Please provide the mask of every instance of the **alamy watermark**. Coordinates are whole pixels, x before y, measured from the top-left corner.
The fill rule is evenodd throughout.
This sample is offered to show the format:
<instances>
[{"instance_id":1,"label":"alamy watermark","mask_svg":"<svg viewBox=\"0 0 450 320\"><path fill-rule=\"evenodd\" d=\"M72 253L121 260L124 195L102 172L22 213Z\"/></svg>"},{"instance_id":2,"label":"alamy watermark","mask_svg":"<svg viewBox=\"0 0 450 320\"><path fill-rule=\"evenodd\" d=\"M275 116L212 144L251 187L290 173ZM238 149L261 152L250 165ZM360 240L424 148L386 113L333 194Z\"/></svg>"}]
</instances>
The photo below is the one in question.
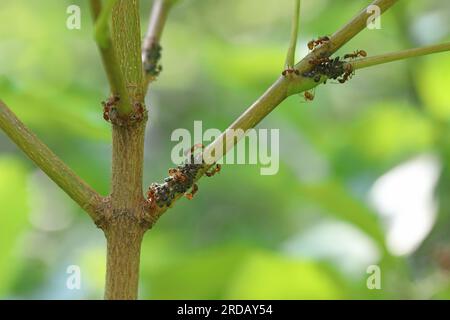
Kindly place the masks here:
<instances>
[{"instance_id":1,"label":"alamy watermark","mask_svg":"<svg viewBox=\"0 0 450 320\"><path fill-rule=\"evenodd\" d=\"M279 169L279 129L250 129L246 131L239 129L234 130L229 129L222 133L219 129L211 128L204 131L202 121L194 121L194 125L193 136L189 130L182 128L174 130L171 135L171 141L179 142L172 148L171 159L174 164L181 164L185 159L186 151L197 145L211 144L203 150L200 157L191 158L197 163L215 164L213 163L226 164L259 164L262 166L260 170L261 175L273 175L277 173Z\"/></svg>"},{"instance_id":2,"label":"alamy watermark","mask_svg":"<svg viewBox=\"0 0 450 320\"><path fill-rule=\"evenodd\" d=\"M79 6L77 5L69 5L66 10L66 12L69 16L67 17L66 24L67 29L72 30L77 29L77 30L81 29L81 10Z\"/></svg>"},{"instance_id":3,"label":"alamy watermark","mask_svg":"<svg viewBox=\"0 0 450 320\"><path fill-rule=\"evenodd\" d=\"M380 290L381 288L381 270L379 266L377 265L371 265L367 267L366 273L369 274L369 275L366 282L367 288L370 290Z\"/></svg>"},{"instance_id":4,"label":"alamy watermark","mask_svg":"<svg viewBox=\"0 0 450 320\"><path fill-rule=\"evenodd\" d=\"M69 265L66 270L66 273L69 275L66 280L66 287L70 290L80 290L81 288L81 268L77 265Z\"/></svg>"},{"instance_id":5,"label":"alamy watermark","mask_svg":"<svg viewBox=\"0 0 450 320\"><path fill-rule=\"evenodd\" d=\"M381 25L381 9L379 6L375 5L371 5L367 7L366 12L370 15L366 21L366 25L369 30L378 30L382 28Z\"/></svg>"}]
</instances>

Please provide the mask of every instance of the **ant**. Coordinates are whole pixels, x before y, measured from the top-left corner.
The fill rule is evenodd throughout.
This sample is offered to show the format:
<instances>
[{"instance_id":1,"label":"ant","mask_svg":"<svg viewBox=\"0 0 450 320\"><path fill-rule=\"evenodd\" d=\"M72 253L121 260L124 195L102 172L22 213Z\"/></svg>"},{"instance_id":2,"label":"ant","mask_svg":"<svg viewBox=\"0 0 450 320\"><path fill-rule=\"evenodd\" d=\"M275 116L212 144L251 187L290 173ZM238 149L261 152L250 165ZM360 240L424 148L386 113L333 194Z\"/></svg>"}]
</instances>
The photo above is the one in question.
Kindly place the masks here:
<instances>
[{"instance_id":1,"label":"ant","mask_svg":"<svg viewBox=\"0 0 450 320\"><path fill-rule=\"evenodd\" d=\"M149 188L147 194L147 200L150 205L151 208L154 208L156 204L156 194L155 185L152 184Z\"/></svg>"},{"instance_id":2,"label":"ant","mask_svg":"<svg viewBox=\"0 0 450 320\"><path fill-rule=\"evenodd\" d=\"M197 193L198 189L197 183L196 185L195 182L192 186L191 192L189 193L185 193L185 197L189 200L192 200L195 194Z\"/></svg>"},{"instance_id":3,"label":"ant","mask_svg":"<svg viewBox=\"0 0 450 320\"><path fill-rule=\"evenodd\" d=\"M315 97L316 96L312 93L308 91L305 91L304 93L304 97L305 101L313 101Z\"/></svg>"},{"instance_id":4,"label":"ant","mask_svg":"<svg viewBox=\"0 0 450 320\"><path fill-rule=\"evenodd\" d=\"M314 49L318 46L321 45L326 42L330 41L330 38L327 36L323 36L321 37L320 37L316 40L312 39L314 40L309 41L307 45L310 51Z\"/></svg>"},{"instance_id":5,"label":"ant","mask_svg":"<svg viewBox=\"0 0 450 320\"><path fill-rule=\"evenodd\" d=\"M193 164L195 162L194 155L195 150L199 149L203 149L206 147L203 144L199 143L197 143L192 146L190 150L185 151L185 156L190 156L190 163Z\"/></svg>"},{"instance_id":6,"label":"ant","mask_svg":"<svg viewBox=\"0 0 450 320\"><path fill-rule=\"evenodd\" d=\"M326 57L317 57L309 61L309 63L312 65L316 66L324 64L331 62L330 58Z\"/></svg>"},{"instance_id":7,"label":"ant","mask_svg":"<svg viewBox=\"0 0 450 320\"><path fill-rule=\"evenodd\" d=\"M177 182L183 183L186 182L187 178L179 169L171 168L168 173L169 173L170 178L171 177Z\"/></svg>"},{"instance_id":8,"label":"ant","mask_svg":"<svg viewBox=\"0 0 450 320\"><path fill-rule=\"evenodd\" d=\"M135 102L133 105L134 111L131 115L130 117L131 121L139 121L143 119L144 117L145 108L141 102Z\"/></svg>"},{"instance_id":9,"label":"ant","mask_svg":"<svg viewBox=\"0 0 450 320\"><path fill-rule=\"evenodd\" d=\"M342 76L342 78L337 79L341 84L345 83L347 80L351 79L354 74L353 66L351 64L347 64L344 69L345 71Z\"/></svg>"},{"instance_id":10,"label":"ant","mask_svg":"<svg viewBox=\"0 0 450 320\"><path fill-rule=\"evenodd\" d=\"M363 50L357 50L350 54L346 54L344 55L344 59L355 59L359 57L365 57L367 56L367 52Z\"/></svg>"},{"instance_id":11,"label":"ant","mask_svg":"<svg viewBox=\"0 0 450 320\"><path fill-rule=\"evenodd\" d=\"M205 173L207 177L211 177L215 175L215 174L220 172L221 170L221 166L220 164L216 164L215 168L211 169L213 170L207 171Z\"/></svg>"},{"instance_id":12,"label":"ant","mask_svg":"<svg viewBox=\"0 0 450 320\"><path fill-rule=\"evenodd\" d=\"M284 76L288 76L286 75L294 73L296 75L300 75L300 74L299 70L295 69L291 67L289 67L283 71L282 74Z\"/></svg>"},{"instance_id":13,"label":"ant","mask_svg":"<svg viewBox=\"0 0 450 320\"><path fill-rule=\"evenodd\" d=\"M116 95L109 97L107 101L102 101L101 103L103 107L103 117L106 121L110 121L111 117L111 112L114 111L116 104L120 101L120 97Z\"/></svg>"}]
</instances>

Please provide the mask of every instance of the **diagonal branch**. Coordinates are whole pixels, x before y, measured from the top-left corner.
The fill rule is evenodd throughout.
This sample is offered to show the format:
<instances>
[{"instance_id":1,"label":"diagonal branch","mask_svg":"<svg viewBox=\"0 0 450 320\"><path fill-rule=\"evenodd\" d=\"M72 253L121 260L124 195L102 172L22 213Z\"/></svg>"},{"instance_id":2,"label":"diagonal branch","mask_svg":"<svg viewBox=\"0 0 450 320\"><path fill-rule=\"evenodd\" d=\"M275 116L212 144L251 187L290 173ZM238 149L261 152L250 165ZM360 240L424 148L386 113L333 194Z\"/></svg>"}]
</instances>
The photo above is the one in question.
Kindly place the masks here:
<instances>
[{"instance_id":1,"label":"diagonal branch","mask_svg":"<svg viewBox=\"0 0 450 320\"><path fill-rule=\"evenodd\" d=\"M100 217L100 209L102 202L102 198L88 185L82 180L60 159L42 142L22 123L4 103L0 99L0 127L19 148L32 160L62 189L89 214L94 221L98 221Z\"/></svg>"},{"instance_id":2,"label":"diagonal branch","mask_svg":"<svg viewBox=\"0 0 450 320\"><path fill-rule=\"evenodd\" d=\"M365 8L348 23L330 37L330 41L319 47L314 50L295 65L295 68L300 71L298 76L290 77L281 76L272 86L215 140L209 145L205 149L202 154L207 161L197 172L193 182L198 181L210 168L217 161L239 142L246 135L239 135L236 140L233 130L242 130L245 132L258 124L283 101L289 96L293 94L305 91L318 85L311 79L300 75L312 68L311 67L310 60L320 56L329 56L336 51L366 27L367 21L370 15ZM161 206L150 206L147 214L147 218L152 225L169 207L166 205ZM383 13L399 0L375 0L371 5L376 5L380 8L380 12ZM156 190L169 190L167 181L161 185L151 186L149 192L153 196ZM170 208L176 200L183 196L183 193L169 194L173 198L170 203Z\"/></svg>"},{"instance_id":3,"label":"diagonal branch","mask_svg":"<svg viewBox=\"0 0 450 320\"><path fill-rule=\"evenodd\" d=\"M143 42L142 59L145 76L145 92L151 81L152 81L159 75L162 70L161 66L159 63L161 56L161 52L162 48L160 42L167 18L171 8L177 0L155 0L151 12L147 33Z\"/></svg>"}]
</instances>

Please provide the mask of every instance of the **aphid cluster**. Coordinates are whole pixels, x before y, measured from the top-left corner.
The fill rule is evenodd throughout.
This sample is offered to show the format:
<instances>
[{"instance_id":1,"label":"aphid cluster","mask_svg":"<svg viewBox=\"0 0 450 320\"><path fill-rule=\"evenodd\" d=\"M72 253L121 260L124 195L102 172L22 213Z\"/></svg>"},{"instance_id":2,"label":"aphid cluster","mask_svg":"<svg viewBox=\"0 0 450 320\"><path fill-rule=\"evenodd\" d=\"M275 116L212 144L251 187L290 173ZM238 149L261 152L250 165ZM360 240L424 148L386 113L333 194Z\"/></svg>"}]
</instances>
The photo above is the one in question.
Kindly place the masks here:
<instances>
[{"instance_id":1,"label":"aphid cluster","mask_svg":"<svg viewBox=\"0 0 450 320\"><path fill-rule=\"evenodd\" d=\"M144 66L145 73L152 77L156 77L160 74L162 70L162 66L159 62L161 58L161 54L162 48L158 43L153 43L151 46L145 53Z\"/></svg>"},{"instance_id":2,"label":"aphid cluster","mask_svg":"<svg viewBox=\"0 0 450 320\"><path fill-rule=\"evenodd\" d=\"M350 54L345 54L342 61L339 56L333 59L326 57L318 57L309 61L309 63L313 66L311 70L302 75L306 77L313 78L315 82L320 82L320 81L324 75L327 79L334 79L342 84L351 79L354 74L354 70L352 66L347 60L351 60L355 59L359 57L366 57L367 55L366 51L362 50L358 50Z\"/></svg>"},{"instance_id":3,"label":"aphid cluster","mask_svg":"<svg viewBox=\"0 0 450 320\"><path fill-rule=\"evenodd\" d=\"M166 206L169 207L177 195L181 194L185 194L188 199L192 199L198 188L196 184L194 184L194 180L202 166L202 164L193 164L185 163L169 170L169 177L165 178L162 184L153 183L150 187L147 193L147 200L151 207L155 206L162 207ZM191 193L186 193L191 187L192 189Z\"/></svg>"},{"instance_id":4,"label":"aphid cluster","mask_svg":"<svg viewBox=\"0 0 450 320\"><path fill-rule=\"evenodd\" d=\"M157 206L161 208L165 206L169 207L178 194L183 194L187 199L191 200L198 191L198 186L194 182L199 172L205 165L203 161L200 163L196 163L194 155L194 150L200 147L203 148L203 145L194 145L190 150L189 154L190 154L189 160L186 160L185 163L174 168L169 169L169 176L164 179L164 183L161 184L153 183L150 187L147 193L147 201L151 208ZM219 164L218 164L211 170L204 173L209 177L214 175L222 169ZM191 189L189 193L187 191Z\"/></svg>"},{"instance_id":5,"label":"aphid cluster","mask_svg":"<svg viewBox=\"0 0 450 320\"><path fill-rule=\"evenodd\" d=\"M320 82L323 76L330 79L339 79L346 71L344 67L345 65L345 61L341 61L339 56L333 59L326 57L319 57L309 61L313 68L310 71L303 73L303 76L313 78L315 82Z\"/></svg>"},{"instance_id":6,"label":"aphid cluster","mask_svg":"<svg viewBox=\"0 0 450 320\"><path fill-rule=\"evenodd\" d=\"M103 111L103 118L107 121L117 125L122 126L127 124L131 124L142 120L145 116L145 108L143 104L139 102L135 102L133 105L133 111L126 117L121 117L117 111L117 105L120 101L120 97L116 95L109 97L107 101L102 101Z\"/></svg>"}]
</instances>

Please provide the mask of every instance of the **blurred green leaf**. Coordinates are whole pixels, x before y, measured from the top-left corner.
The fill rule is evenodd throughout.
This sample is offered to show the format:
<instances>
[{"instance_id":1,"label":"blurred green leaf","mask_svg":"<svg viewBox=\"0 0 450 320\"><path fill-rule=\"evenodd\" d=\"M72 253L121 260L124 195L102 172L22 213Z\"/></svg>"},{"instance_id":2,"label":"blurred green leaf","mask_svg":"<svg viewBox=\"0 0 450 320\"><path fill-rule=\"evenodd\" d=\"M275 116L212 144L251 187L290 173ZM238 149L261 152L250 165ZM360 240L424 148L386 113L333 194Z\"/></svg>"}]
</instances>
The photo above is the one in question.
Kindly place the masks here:
<instances>
[{"instance_id":1,"label":"blurred green leaf","mask_svg":"<svg viewBox=\"0 0 450 320\"><path fill-rule=\"evenodd\" d=\"M344 299L347 295L344 284L338 274L331 269L313 261L306 261L283 257L275 254L257 252L247 257L231 282L227 295L228 299Z\"/></svg>"},{"instance_id":2,"label":"blurred green leaf","mask_svg":"<svg viewBox=\"0 0 450 320\"><path fill-rule=\"evenodd\" d=\"M14 277L19 268L21 261L18 255L18 241L20 234L27 226L27 214L28 210L27 203L26 176L26 170L17 159L2 155L0 158L0 189L1 209L0 238L0 296L6 294L10 285L13 284Z\"/></svg>"},{"instance_id":3,"label":"blurred green leaf","mask_svg":"<svg viewBox=\"0 0 450 320\"><path fill-rule=\"evenodd\" d=\"M364 232L377 242L380 247L385 250L385 246L384 233L379 218L362 202L356 199L339 183L332 181L326 183L310 185L304 185L300 186L300 191L307 201L312 201L317 205L325 210L325 213L332 215L342 220L350 223L354 225Z\"/></svg>"}]
</instances>

